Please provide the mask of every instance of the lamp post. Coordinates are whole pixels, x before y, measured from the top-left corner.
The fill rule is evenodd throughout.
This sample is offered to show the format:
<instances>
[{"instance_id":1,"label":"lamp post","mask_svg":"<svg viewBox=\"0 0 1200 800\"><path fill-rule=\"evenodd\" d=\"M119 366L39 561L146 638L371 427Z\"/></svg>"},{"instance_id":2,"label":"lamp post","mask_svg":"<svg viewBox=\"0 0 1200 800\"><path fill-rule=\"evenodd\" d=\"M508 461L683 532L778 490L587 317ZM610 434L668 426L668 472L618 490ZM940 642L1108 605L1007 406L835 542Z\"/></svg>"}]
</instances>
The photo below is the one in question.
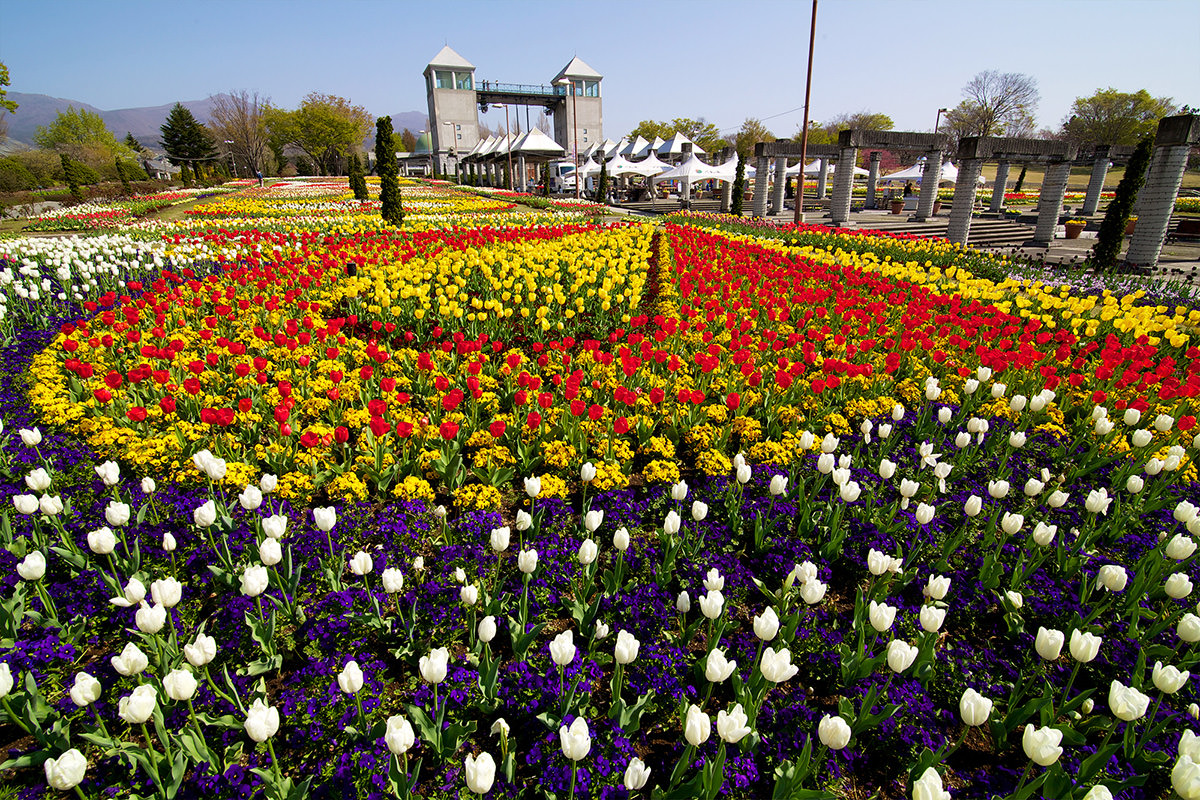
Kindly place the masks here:
<instances>
[{"instance_id":1,"label":"lamp post","mask_svg":"<svg viewBox=\"0 0 1200 800\"><path fill-rule=\"evenodd\" d=\"M570 91L572 100L573 143L573 160L575 168L575 195L577 200L580 198L581 186L578 145L578 127L576 94L572 82L569 78L565 77L560 81L556 83Z\"/></svg>"},{"instance_id":2,"label":"lamp post","mask_svg":"<svg viewBox=\"0 0 1200 800\"><path fill-rule=\"evenodd\" d=\"M236 180L239 177L237 173L236 162L234 156L232 146L229 149L229 154L231 163L231 167L233 171L233 175ZM225 145L233 145L235 141L231 140L224 140Z\"/></svg>"},{"instance_id":3,"label":"lamp post","mask_svg":"<svg viewBox=\"0 0 1200 800\"><path fill-rule=\"evenodd\" d=\"M950 110L947 108L939 108L937 113L937 117L935 123L934 135L935 133L936 135L940 126L940 116L944 113L946 113Z\"/></svg>"},{"instance_id":4,"label":"lamp post","mask_svg":"<svg viewBox=\"0 0 1200 800\"><path fill-rule=\"evenodd\" d=\"M435 172L435 155L433 147L433 131L422 129L418 131L418 135L425 134L429 134L429 177L432 179Z\"/></svg>"},{"instance_id":5,"label":"lamp post","mask_svg":"<svg viewBox=\"0 0 1200 800\"><path fill-rule=\"evenodd\" d=\"M515 177L513 172L512 157L512 146L511 131L509 117L509 108L508 104L493 104L493 107L502 107L505 109L506 123L506 150L508 169L509 189L511 190L515 185Z\"/></svg>"},{"instance_id":6,"label":"lamp post","mask_svg":"<svg viewBox=\"0 0 1200 800\"><path fill-rule=\"evenodd\" d=\"M811 89L812 67L815 39L817 4L818 0L812 1L811 21L805 96L803 125L801 147L800 169L797 182L798 186L794 212L794 224L798 225L802 223L804 219L803 211L804 189L804 169L807 152L809 121L809 110Z\"/></svg>"},{"instance_id":7,"label":"lamp post","mask_svg":"<svg viewBox=\"0 0 1200 800\"><path fill-rule=\"evenodd\" d=\"M455 150L455 130L453 127L454 123L443 120L442 124L450 127L450 140L452 144L447 148L448 156L453 157ZM448 174L449 169L446 170Z\"/></svg>"}]
</instances>

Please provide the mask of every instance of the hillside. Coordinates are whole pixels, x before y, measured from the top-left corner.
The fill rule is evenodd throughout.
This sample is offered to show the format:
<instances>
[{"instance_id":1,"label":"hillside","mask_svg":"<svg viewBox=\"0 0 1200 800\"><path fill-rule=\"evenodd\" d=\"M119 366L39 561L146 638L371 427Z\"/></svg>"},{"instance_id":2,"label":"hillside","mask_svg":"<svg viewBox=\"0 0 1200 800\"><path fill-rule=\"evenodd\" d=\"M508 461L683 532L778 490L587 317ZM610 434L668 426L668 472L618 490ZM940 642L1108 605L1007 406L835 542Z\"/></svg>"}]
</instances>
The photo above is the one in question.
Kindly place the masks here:
<instances>
[{"instance_id":1,"label":"hillside","mask_svg":"<svg viewBox=\"0 0 1200 800\"><path fill-rule=\"evenodd\" d=\"M9 138L25 144L31 144L38 127L50 124L57 114L71 106L99 114L109 129L120 140L129 132L145 146L158 147L161 126L174 103L144 107L104 110L82 101L37 94L9 91L6 97L20 104L15 114L6 114ZM395 130L400 131L407 127L415 132L426 126L426 113L417 111L407 111L392 115ZM207 122L216 95L203 100L181 101L200 122Z\"/></svg>"}]
</instances>

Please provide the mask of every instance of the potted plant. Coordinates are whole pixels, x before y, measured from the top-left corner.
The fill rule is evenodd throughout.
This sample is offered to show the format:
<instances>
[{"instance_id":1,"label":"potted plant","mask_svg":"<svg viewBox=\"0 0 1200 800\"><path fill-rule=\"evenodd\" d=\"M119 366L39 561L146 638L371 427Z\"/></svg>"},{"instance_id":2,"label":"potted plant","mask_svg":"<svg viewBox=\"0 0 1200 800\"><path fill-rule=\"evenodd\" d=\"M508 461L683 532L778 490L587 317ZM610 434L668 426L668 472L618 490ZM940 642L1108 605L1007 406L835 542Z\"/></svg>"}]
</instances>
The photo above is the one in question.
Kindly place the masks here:
<instances>
[{"instance_id":1,"label":"potted plant","mask_svg":"<svg viewBox=\"0 0 1200 800\"><path fill-rule=\"evenodd\" d=\"M1131 235L1135 232L1138 216L1130 216L1126 225L1124 233L1127 236Z\"/></svg>"},{"instance_id":2,"label":"potted plant","mask_svg":"<svg viewBox=\"0 0 1200 800\"><path fill-rule=\"evenodd\" d=\"M1065 226L1065 239L1077 239L1087 224L1086 220L1081 220L1071 219L1066 221Z\"/></svg>"},{"instance_id":3,"label":"potted plant","mask_svg":"<svg viewBox=\"0 0 1200 800\"><path fill-rule=\"evenodd\" d=\"M893 196L890 201L890 210L893 215L898 215L902 213L905 205L905 199L901 196Z\"/></svg>"},{"instance_id":4,"label":"potted plant","mask_svg":"<svg viewBox=\"0 0 1200 800\"><path fill-rule=\"evenodd\" d=\"M942 205L942 200L939 198L935 198L933 205L932 214L934 215L938 214L940 210Z\"/></svg>"}]
</instances>

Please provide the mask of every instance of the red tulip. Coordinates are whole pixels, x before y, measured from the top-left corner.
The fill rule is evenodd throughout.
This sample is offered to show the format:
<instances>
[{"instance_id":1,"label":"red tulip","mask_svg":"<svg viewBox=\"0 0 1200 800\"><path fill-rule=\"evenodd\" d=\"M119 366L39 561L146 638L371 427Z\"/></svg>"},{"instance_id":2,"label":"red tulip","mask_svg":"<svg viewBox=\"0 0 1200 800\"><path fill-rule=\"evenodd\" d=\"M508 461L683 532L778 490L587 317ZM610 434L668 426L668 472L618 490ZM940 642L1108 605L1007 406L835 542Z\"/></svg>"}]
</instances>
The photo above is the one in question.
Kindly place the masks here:
<instances>
[{"instance_id":1,"label":"red tulip","mask_svg":"<svg viewBox=\"0 0 1200 800\"><path fill-rule=\"evenodd\" d=\"M147 415L146 409L144 407L136 406L137 407L132 407L126 412L126 416L132 421L137 422L141 422L145 420Z\"/></svg>"},{"instance_id":2,"label":"red tulip","mask_svg":"<svg viewBox=\"0 0 1200 800\"><path fill-rule=\"evenodd\" d=\"M496 439L502 438L506 430L506 423L502 420L494 420L489 427L489 433Z\"/></svg>"},{"instance_id":3,"label":"red tulip","mask_svg":"<svg viewBox=\"0 0 1200 800\"><path fill-rule=\"evenodd\" d=\"M439 431L443 439L447 441L452 440L457 436L459 429L459 425L453 422L445 421L440 424Z\"/></svg>"}]
</instances>

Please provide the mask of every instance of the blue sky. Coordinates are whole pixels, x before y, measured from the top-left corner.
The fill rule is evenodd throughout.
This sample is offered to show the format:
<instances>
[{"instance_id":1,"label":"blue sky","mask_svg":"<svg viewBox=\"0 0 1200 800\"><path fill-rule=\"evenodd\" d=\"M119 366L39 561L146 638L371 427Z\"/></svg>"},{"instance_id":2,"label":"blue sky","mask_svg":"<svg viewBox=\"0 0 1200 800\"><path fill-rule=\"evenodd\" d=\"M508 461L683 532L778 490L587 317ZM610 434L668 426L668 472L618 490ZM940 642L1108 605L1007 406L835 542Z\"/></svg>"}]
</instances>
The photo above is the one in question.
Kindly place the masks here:
<instances>
[{"instance_id":1,"label":"blue sky","mask_svg":"<svg viewBox=\"0 0 1200 800\"><path fill-rule=\"evenodd\" d=\"M605 135L615 139L645 118L702 117L724 129L735 129L745 117L761 117L775 134L791 136L802 118L810 3L805 0L652 0L588 2L465 0L412 2L293 0L162 0L152 3L111 0L1 0L0 5L0 58L10 68L11 90L78 99L106 110L198 99L230 89L255 89L281 107L295 107L309 90L341 95L377 114L426 109L422 70L445 43L477 66L476 78L515 83L546 83L576 54L603 75ZM1142 89L1200 107L1200 58L1196 58L1200 10L1198 0L820 0L810 115L817 120L864 109L889 114L901 130L931 130L938 110L958 103L962 87L981 69L1027 73L1036 79L1041 93L1038 126L1058 128L1075 97L1109 86L1128 92Z\"/></svg>"}]
</instances>

